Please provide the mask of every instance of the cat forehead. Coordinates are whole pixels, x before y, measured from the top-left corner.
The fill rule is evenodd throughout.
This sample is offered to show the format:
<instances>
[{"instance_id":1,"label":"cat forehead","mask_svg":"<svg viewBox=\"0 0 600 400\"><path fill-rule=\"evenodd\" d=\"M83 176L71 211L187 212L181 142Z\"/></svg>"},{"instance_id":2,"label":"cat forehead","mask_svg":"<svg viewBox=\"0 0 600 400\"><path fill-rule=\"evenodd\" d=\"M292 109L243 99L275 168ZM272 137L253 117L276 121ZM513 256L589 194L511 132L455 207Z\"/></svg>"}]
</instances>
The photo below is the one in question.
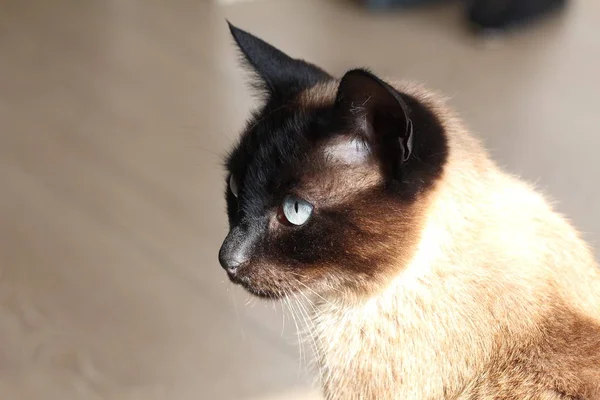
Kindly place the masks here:
<instances>
[{"instance_id":1,"label":"cat forehead","mask_svg":"<svg viewBox=\"0 0 600 400\"><path fill-rule=\"evenodd\" d=\"M299 146L309 150L318 141L326 141L331 132L321 127L311 126L331 110L334 104L337 90L339 85L339 80L331 79L308 88L302 91L293 98L285 102L278 102L271 98L258 112L254 112L244 131L238 144L230 154L227 164L228 170L235 173L235 164L246 166L251 158L260 150L266 147L274 147L279 151L270 153L273 157L279 153L287 157L291 161L289 156L298 151ZM349 161L356 157L357 142L346 141L334 141L324 148L325 153L334 158ZM260 157L260 161L269 162L268 158ZM274 159L269 161L278 161Z\"/></svg>"},{"instance_id":2,"label":"cat forehead","mask_svg":"<svg viewBox=\"0 0 600 400\"><path fill-rule=\"evenodd\" d=\"M254 113L242 135L237 145L231 153L227 161L227 167L231 173L241 173L241 169L251 168L254 164L258 167L266 165L276 165L280 166L294 161L307 152L309 145L306 135L311 123L311 116L298 109L286 107L267 106L258 113Z\"/></svg>"},{"instance_id":3,"label":"cat forehead","mask_svg":"<svg viewBox=\"0 0 600 400\"><path fill-rule=\"evenodd\" d=\"M270 157L258 157L257 161L280 163L284 161L290 162L310 151L314 144L330 134L330 130L326 125L330 122L329 115L334 103L336 82L318 84L305 90L293 97L285 100L274 98L269 98L265 105L253 113L242 134L239 142L229 157L227 165L233 173L236 165L247 166L258 155L270 155Z\"/></svg>"},{"instance_id":4,"label":"cat forehead","mask_svg":"<svg viewBox=\"0 0 600 400\"><path fill-rule=\"evenodd\" d=\"M233 172L242 187L242 206L247 214L262 214L264 210L276 205L279 198L290 190L321 206L333 206L348 199L363 190L380 183L381 176L368 160L369 150L360 140L335 136L324 141L313 142L306 139L293 142L280 142L280 136L276 133L261 139L256 148L245 150L245 165L240 165L237 172ZM296 132L296 137L302 134Z\"/></svg>"},{"instance_id":5,"label":"cat forehead","mask_svg":"<svg viewBox=\"0 0 600 400\"><path fill-rule=\"evenodd\" d=\"M228 168L231 173L240 175L250 173L255 169L262 171L264 176L264 168L277 167L273 172L284 172L286 168L294 168L304 170L310 170L323 168L325 164L341 167L345 166L362 164L368 161L371 155L371 149L365 141L358 137L314 126L308 120L302 121L297 117L292 121L280 121L278 126L275 121L260 121L254 124L243 136L228 160Z\"/></svg>"}]
</instances>

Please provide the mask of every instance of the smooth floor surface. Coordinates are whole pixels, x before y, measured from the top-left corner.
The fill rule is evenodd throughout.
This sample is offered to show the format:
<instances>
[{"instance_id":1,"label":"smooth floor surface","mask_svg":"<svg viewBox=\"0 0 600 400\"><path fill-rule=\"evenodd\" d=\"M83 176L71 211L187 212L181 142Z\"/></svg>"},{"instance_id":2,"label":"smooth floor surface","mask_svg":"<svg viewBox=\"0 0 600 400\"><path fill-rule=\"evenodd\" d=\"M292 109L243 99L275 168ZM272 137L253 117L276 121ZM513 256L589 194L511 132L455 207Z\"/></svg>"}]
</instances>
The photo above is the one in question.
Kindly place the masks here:
<instances>
[{"instance_id":1,"label":"smooth floor surface","mask_svg":"<svg viewBox=\"0 0 600 400\"><path fill-rule=\"evenodd\" d=\"M122 399L306 399L311 386L309 345L303 346L301 360L295 336L295 322L276 305L254 300L229 284L217 261L217 251L227 230L223 199L224 181L221 161L254 104L225 24L225 17L296 56L311 60L337 75L354 66L368 66L382 75L419 80L445 94L475 132L479 133L502 166L536 184L557 202L557 209L569 215L596 248L600 233L600 99L600 4L595 0L578 0L565 15L510 37L492 47L473 39L463 28L459 9L452 5L388 14L368 14L351 2L315 0L265 0L245 2L161 1L0 0L0 399Z\"/></svg>"}]
</instances>

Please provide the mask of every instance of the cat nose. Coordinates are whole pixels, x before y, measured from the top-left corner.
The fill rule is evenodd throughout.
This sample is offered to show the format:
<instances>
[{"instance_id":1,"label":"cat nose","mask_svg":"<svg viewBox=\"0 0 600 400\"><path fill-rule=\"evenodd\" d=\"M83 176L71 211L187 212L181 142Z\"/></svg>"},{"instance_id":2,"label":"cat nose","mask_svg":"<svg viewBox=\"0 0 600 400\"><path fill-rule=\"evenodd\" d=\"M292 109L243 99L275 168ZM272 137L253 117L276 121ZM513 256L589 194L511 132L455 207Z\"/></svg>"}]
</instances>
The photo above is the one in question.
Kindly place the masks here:
<instances>
[{"instance_id":1,"label":"cat nose","mask_svg":"<svg viewBox=\"0 0 600 400\"><path fill-rule=\"evenodd\" d=\"M233 234L229 234L223 243L219 252L219 262L230 277L234 277L236 274L238 269L244 264L248 262L248 252L246 247L242 241L240 240L238 234L237 236L235 231Z\"/></svg>"},{"instance_id":2,"label":"cat nose","mask_svg":"<svg viewBox=\"0 0 600 400\"><path fill-rule=\"evenodd\" d=\"M230 277L234 277L241 266L249 261L251 244L253 235L249 235L247 231L235 226L229 233L220 248L219 255L219 261L221 265L227 272Z\"/></svg>"},{"instance_id":3,"label":"cat nose","mask_svg":"<svg viewBox=\"0 0 600 400\"><path fill-rule=\"evenodd\" d=\"M242 258L239 253L227 254L228 252L222 249L219 253L219 261L223 269L225 269L229 275L235 276L239 267L244 264L248 260L245 260L243 256Z\"/></svg>"}]
</instances>

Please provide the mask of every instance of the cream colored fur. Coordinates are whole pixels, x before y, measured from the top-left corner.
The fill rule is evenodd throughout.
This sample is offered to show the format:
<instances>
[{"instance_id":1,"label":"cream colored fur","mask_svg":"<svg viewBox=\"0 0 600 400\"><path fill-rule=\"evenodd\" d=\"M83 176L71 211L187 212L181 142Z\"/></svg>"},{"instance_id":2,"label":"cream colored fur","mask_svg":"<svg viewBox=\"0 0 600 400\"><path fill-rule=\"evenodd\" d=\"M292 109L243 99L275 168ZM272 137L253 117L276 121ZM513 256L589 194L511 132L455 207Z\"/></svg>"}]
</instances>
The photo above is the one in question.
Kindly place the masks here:
<instances>
[{"instance_id":1,"label":"cream colored fur","mask_svg":"<svg viewBox=\"0 0 600 400\"><path fill-rule=\"evenodd\" d=\"M333 293L318 302L313 333L317 346L324 390L327 400L378 399L416 399L469 398L470 385L490 361L495 340L527 340L542 318L552 312L551 306L561 301L577 312L600 323L600 271L589 249L572 226L551 208L546 200L527 184L503 172L491 161L482 147L440 103L421 89L397 85L402 90L413 94L437 110L445 124L449 137L450 154L444 175L432 195L418 250L409 264L403 267L387 288L366 299L350 298ZM553 399L560 397L550 391L535 398Z\"/></svg>"}]
</instances>

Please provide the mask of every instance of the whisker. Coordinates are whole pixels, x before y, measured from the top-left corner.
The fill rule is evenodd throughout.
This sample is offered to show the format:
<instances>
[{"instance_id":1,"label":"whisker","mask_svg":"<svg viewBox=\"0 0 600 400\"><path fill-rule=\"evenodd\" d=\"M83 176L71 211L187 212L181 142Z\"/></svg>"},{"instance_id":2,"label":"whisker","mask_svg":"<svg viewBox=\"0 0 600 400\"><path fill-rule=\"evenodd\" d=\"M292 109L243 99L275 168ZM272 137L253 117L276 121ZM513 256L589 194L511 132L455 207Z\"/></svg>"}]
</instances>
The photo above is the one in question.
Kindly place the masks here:
<instances>
[{"instance_id":1,"label":"whisker","mask_svg":"<svg viewBox=\"0 0 600 400\"><path fill-rule=\"evenodd\" d=\"M291 316L297 331L298 339L299 358L299 362L298 377L300 374L303 357L303 348L302 343L298 334L299 330L299 326L293 309L291 303L291 301L289 297L289 295L286 291L285 295L283 304L284 302L288 308Z\"/></svg>"},{"instance_id":2,"label":"whisker","mask_svg":"<svg viewBox=\"0 0 600 400\"><path fill-rule=\"evenodd\" d=\"M308 286L299 280L296 280L296 282L303 286L306 289L318 297L327 304L331 306L332 307L337 309L337 306L336 306L328 300L326 299Z\"/></svg>"},{"instance_id":3,"label":"whisker","mask_svg":"<svg viewBox=\"0 0 600 400\"><path fill-rule=\"evenodd\" d=\"M246 338L245 333L243 328L243 324L241 319L235 295L235 291L233 290L230 291L228 290L231 295L231 297L233 304L237 320L239 325L240 325L240 329L243 343L244 342L246 342Z\"/></svg>"},{"instance_id":4,"label":"whisker","mask_svg":"<svg viewBox=\"0 0 600 400\"><path fill-rule=\"evenodd\" d=\"M285 311L282 306L281 315L282 313L282 324L281 335L279 336L283 337L284 336L285 328ZM283 302L282 303L283 305Z\"/></svg>"},{"instance_id":5,"label":"whisker","mask_svg":"<svg viewBox=\"0 0 600 400\"><path fill-rule=\"evenodd\" d=\"M309 329L308 333L313 344L314 356L317 367L318 367L319 379L322 379L322 372L320 363L318 362L318 358L320 358L320 350L316 342L314 333L315 329L314 322L308 312L308 311L302 301L298 299L297 294L293 293L294 297L295 297L300 311L303 316L305 323ZM299 292L304 298L312 307L312 303L308 297L302 292ZM313 313L314 311L314 305L313 307Z\"/></svg>"}]
</instances>

